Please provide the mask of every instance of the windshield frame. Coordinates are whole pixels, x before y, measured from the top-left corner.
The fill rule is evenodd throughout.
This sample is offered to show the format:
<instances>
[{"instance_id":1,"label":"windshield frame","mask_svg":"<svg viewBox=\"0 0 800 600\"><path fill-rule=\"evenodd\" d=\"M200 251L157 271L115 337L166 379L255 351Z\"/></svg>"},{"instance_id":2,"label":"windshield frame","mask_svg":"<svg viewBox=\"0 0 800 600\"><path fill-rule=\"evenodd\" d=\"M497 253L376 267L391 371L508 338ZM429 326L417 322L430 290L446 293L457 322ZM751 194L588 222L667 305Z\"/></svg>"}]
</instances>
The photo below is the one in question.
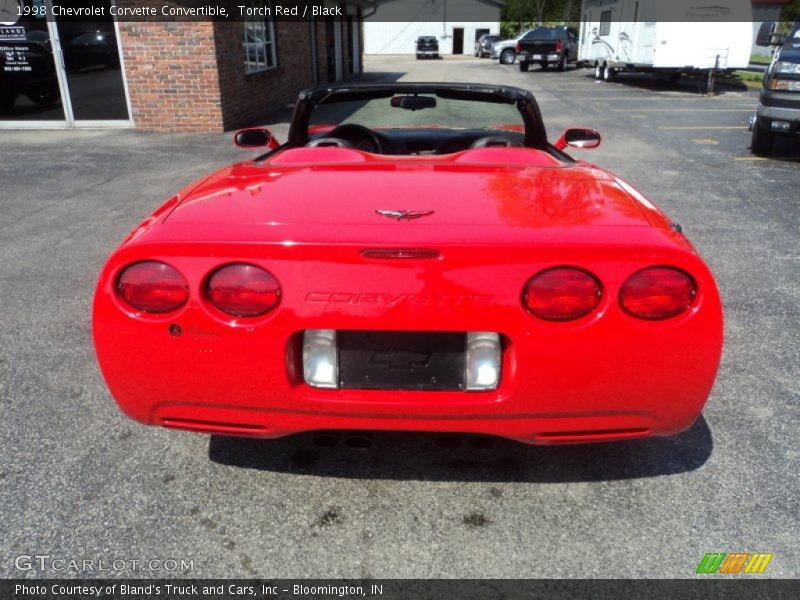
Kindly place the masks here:
<instances>
[{"instance_id":1,"label":"windshield frame","mask_svg":"<svg viewBox=\"0 0 800 600\"><path fill-rule=\"evenodd\" d=\"M382 84L347 84L319 86L302 91L299 95L291 123L287 145L291 147L301 147L309 142L308 130L310 117L316 106L334 94L341 95L343 101L348 100L389 98L397 94L433 94L440 97L515 105L520 114L525 130L524 139L525 146L542 150L548 150L547 136L539 108L533 96L529 91L509 86L496 86L484 84L418 83L386 83Z\"/></svg>"}]
</instances>

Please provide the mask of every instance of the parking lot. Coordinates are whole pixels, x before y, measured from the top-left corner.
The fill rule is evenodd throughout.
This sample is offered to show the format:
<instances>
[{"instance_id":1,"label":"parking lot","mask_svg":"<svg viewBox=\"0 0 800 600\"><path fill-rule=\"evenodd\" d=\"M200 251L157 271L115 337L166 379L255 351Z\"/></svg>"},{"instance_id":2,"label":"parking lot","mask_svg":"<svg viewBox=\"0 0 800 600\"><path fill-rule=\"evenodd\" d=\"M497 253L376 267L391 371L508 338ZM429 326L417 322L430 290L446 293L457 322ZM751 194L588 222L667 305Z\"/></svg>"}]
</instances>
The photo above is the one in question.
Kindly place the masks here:
<instances>
[{"instance_id":1,"label":"parking lot","mask_svg":"<svg viewBox=\"0 0 800 600\"><path fill-rule=\"evenodd\" d=\"M702 82L686 79L672 86L645 76L622 76L614 83L595 82L589 70L519 72L516 67L470 57L416 62L413 57L366 57L367 80L475 81L527 87L538 97L551 140L570 125L596 128L605 136L601 148L572 154L613 171L637 187L680 224L716 274L725 309L725 349L716 385L701 419L687 432L677 437L588 446L530 447L500 439L381 432L323 447L309 434L270 442L220 438L139 426L122 415L109 395L94 360L90 323L93 288L104 260L126 234L175 191L218 166L250 155L232 147L230 134L157 135L130 131L0 131L0 387L4 417L0 422L0 574L4 577L80 576L407 577L691 577L706 552L774 552L766 577L800 577L800 434L800 343L800 247L800 150L783 141L776 145L775 158L761 159L750 155L747 122L757 103L757 92L722 87L714 98L701 95ZM185 560L193 565L188 571L63 572L19 569L18 556L39 554L66 560ZM277 121L269 126L284 140L287 124Z\"/></svg>"}]
</instances>

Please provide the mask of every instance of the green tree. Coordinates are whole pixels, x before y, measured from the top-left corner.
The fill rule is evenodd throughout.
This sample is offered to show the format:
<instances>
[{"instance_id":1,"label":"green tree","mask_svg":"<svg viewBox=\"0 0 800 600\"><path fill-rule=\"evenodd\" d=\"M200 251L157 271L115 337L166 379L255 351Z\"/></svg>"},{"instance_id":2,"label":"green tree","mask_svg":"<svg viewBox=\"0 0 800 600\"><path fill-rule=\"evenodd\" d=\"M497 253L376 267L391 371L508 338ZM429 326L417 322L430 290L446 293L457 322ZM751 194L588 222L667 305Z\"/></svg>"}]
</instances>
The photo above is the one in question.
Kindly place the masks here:
<instances>
[{"instance_id":1,"label":"green tree","mask_svg":"<svg viewBox=\"0 0 800 600\"><path fill-rule=\"evenodd\" d=\"M782 8L780 16L780 20L790 22L800 21L800 0L792 0Z\"/></svg>"},{"instance_id":2,"label":"green tree","mask_svg":"<svg viewBox=\"0 0 800 600\"><path fill-rule=\"evenodd\" d=\"M554 25L565 24L576 28L580 17L580 2L576 0L507 0L502 13L501 35L506 38L513 37L522 30L541 24Z\"/></svg>"}]
</instances>

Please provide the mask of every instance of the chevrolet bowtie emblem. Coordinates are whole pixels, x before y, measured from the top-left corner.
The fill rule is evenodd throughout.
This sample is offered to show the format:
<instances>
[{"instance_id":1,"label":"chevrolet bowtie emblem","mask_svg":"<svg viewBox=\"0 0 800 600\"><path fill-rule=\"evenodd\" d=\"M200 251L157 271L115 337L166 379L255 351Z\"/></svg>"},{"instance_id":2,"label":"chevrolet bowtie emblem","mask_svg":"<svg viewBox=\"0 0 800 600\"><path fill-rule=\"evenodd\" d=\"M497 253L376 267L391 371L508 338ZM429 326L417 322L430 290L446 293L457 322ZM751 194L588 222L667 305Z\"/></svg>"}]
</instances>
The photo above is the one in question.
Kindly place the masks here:
<instances>
[{"instance_id":1,"label":"chevrolet bowtie emblem","mask_svg":"<svg viewBox=\"0 0 800 600\"><path fill-rule=\"evenodd\" d=\"M435 212L434 210L426 211L398 210L376 210L375 212L380 215L400 221L405 220L419 219L419 218L431 215Z\"/></svg>"}]
</instances>

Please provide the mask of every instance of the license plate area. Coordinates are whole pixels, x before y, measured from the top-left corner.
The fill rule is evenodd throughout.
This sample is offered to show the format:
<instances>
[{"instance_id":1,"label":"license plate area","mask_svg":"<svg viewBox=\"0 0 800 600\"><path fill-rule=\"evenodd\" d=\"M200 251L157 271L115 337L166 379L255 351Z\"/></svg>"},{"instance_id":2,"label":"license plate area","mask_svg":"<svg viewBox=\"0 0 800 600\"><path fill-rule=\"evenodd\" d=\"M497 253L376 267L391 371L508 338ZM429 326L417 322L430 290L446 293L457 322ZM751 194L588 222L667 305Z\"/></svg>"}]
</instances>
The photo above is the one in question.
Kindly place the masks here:
<instances>
[{"instance_id":1,"label":"license plate area","mask_svg":"<svg viewBox=\"0 0 800 600\"><path fill-rule=\"evenodd\" d=\"M426 390L455 391L464 390L465 372L465 350L466 334L462 332L408 332L386 331L337 331L339 385L341 389Z\"/></svg>"}]
</instances>

